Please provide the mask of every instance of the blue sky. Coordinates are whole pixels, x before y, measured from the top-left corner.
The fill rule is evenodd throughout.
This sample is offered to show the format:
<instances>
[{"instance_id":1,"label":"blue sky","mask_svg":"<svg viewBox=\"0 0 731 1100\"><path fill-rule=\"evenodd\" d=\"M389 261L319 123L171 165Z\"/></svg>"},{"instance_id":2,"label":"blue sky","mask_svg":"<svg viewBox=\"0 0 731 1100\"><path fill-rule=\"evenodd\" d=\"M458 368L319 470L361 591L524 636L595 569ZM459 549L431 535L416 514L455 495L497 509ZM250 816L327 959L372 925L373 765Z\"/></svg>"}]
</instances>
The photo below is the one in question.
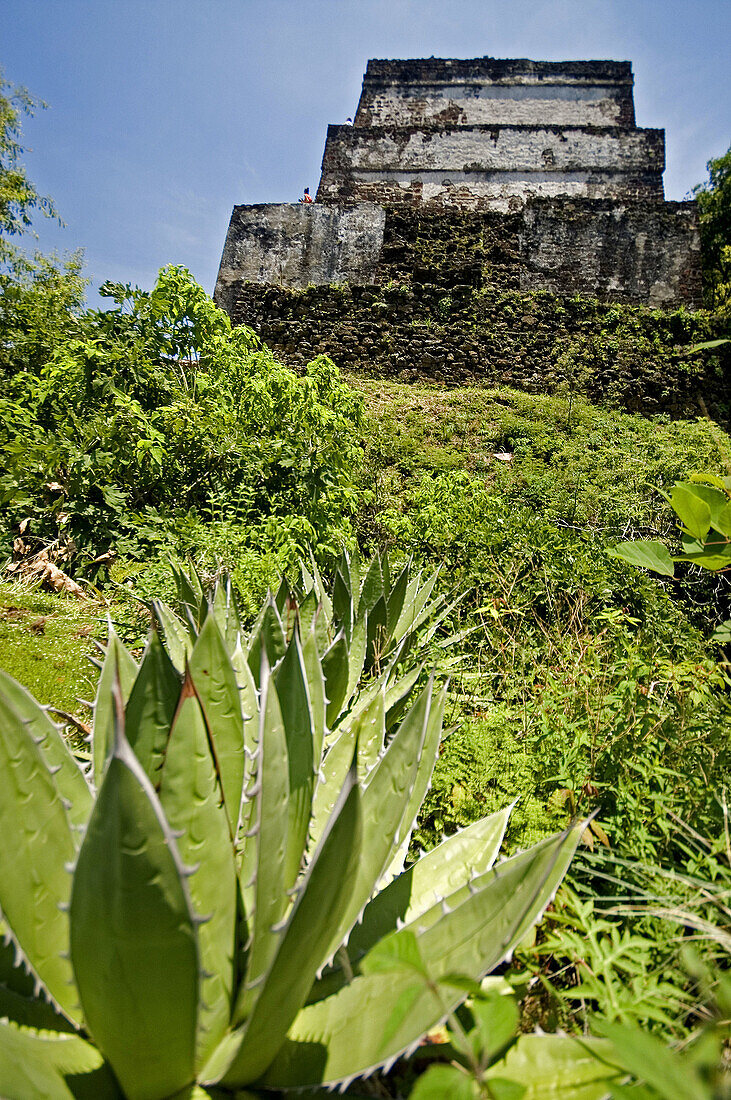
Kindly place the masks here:
<instances>
[{"instance_id":1,"label":"blue sky","mask_svg":"<svg viewBox=\"0 0 731 1100\"><path fill-rule=\"evenodd\" d=\"M294 0L0 0L0 62L8 78L51 104L25 125L26 165L38 189L53 196L67 227L37 223L41 248L86 249L86 272L96 286L106 278L150 286L160 265L184 263L211 292L233 204L297 200L304 186L317 187L327 125L353 115L368 57L524 57L553 60L607 58L634 62L637 125L667 128L666 196L677 200L705 176L705 161L726 151L731 141L731 99L728 92L728 52L731 39L731 0Z\"/></svg>"}]
</instances>

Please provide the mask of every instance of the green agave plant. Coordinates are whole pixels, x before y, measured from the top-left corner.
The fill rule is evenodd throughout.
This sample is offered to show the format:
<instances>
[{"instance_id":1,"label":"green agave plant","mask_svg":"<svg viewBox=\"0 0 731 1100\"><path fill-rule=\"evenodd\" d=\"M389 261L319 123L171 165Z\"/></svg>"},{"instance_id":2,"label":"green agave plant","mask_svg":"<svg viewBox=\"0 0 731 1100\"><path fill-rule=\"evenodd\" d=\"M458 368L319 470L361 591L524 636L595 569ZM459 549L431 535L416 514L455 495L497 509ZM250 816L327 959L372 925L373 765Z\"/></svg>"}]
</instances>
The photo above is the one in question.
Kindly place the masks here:
<instances>
[{"instance_id":1,"label":"green agave plant","mask_svg":"<svg viewBox=\"0 0 731 1100\"><path fill-rule=\"evenodd\" d=\"M327 595L317 574L302 602L268 600L254 631L244 637L227 585L219 585L209 605L194 592L196 612L186 624L164 605L154 606L165 641L153 630L139 666L111 630L97 690L89 770L86 775L46 711L12 678L0 673L0 831L0 902L6 945L0 954L0 1093L7 1098L127 1097L133 1100L230 1094L342 1084L395 1061L464 999L465 978L477 980L503 961L545 909L569 865L582 825L495 865L510 809L471 825L405 869L409 838L439 750L445 693L411 671L398 677L398 660L430 599L419 579L382 583L373 603L368 568L362 582L348 571L348 595ZM416 989L409 973L378 965L385 945L397 956L415 942L431 981ZM367 632L378 599L386 604L386 630Z\"/></svg>"}]
</instances>

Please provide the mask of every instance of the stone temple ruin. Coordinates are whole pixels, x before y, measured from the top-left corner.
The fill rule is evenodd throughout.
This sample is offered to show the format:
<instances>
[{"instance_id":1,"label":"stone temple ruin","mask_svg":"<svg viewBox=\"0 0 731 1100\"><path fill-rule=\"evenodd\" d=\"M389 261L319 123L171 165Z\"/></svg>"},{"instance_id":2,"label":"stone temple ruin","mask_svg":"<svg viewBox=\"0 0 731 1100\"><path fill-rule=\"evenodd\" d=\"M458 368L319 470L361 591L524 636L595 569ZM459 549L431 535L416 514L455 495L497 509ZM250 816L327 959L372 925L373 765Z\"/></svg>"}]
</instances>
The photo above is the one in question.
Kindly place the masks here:
<instances>
[{"instance_id":1,"label":"stone temple ruin","mask_svg":"<svg viewBox=\"0 0 731 1100\"><path fill-rule=\"evenodd\" d=\"M329 125L315 203L235 206L224 247L215 296L236 322L251 322L264 286L296 290L315 285L378 286L408 277L428 279L430 240L443 252L450 237L459 238L468 260L457 282L475 287L488 285L662 308L701 305L700 250L695 203L663 200L664 131L636 127L631 63L610 61L544 62L492 59L369 61L353 125Z\"/></svg>"}]
</instances>

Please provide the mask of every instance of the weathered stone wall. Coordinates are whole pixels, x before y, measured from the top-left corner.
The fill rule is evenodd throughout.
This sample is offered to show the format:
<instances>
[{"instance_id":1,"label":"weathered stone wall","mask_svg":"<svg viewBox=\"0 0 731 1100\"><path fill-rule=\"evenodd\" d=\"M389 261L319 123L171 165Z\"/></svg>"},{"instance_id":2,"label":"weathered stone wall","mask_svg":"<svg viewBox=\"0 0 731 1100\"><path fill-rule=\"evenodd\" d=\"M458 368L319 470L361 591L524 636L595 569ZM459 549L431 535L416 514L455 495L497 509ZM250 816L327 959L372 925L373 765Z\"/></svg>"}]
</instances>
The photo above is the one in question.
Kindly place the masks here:
<instances>
[{"instance_id":1,"label":"weathered stone wall","mask_svg":"<svg viewBox=\"0 0 731 1100\"><path fill-rule=\"evenodd\" d=\"M234 207L224 247L214 296L219 305L230 311L232 305L231 286L242 280L292 287L347 282L370 282L380 257L386 213L382 207L366 203L340 208L297 204L266 204Z\"/></svg>"},{"instance_id":2,"label":"weathered stone wall","mask_svg":"<svg viewBox=\"0 0 731 1100\"><path fill-rule=\"evenodd\" d=\"M457 235L471 274L464 285L587 295L604 301L695 308L700 305L699 241L695 205L663 202L664 131L635 127L632 70L628 62L539 62L485 58L468 60L369 61L354 126L329 126L316 204L236 207L229 227L215 297L237 319L246 313L246 286L258 283L296 288L345 282L356 285L385 284L395 262L408 282L436 281L434 275L418 276L443 245L451 248ZM421 239L426 226L434 238Z\"/></svg>"},{"instance_id":3,"label":"weathered stone wall","mask_svg":"<svg viewBox=\"0 0 731 1100\"><path fill-rule=\"evenodd\" d=\"M634 126L633 80L630 63L602 61L556 63L484 58L467 61L434 59L415 61L372 60L368 62L354 126L411 126L501 124L621 126Z\"/></svg>"},{"instance_id":4,"label":"weathered stone wall","mask_svg":"<svg viewBox=\"0 0 731 1100\"><path fill-rule=\"evenodd\" d=\"M297 292L256 284L240 285L235 307L235 321L250 325L283 360L298 369L319 354L328 354L343 371L367 376L458 385L476 383L513 386L536 394L571 388L596 401L608 401L632 411L694 417L707 409L715 419L728 420L731 391L731 353L721 348L717 358L681 356L681 348L721 335L706 314L666 313L563 297L452 281L471 273L458 248L451 265L425 281L385 285L312 287Z\"/></svg>"},{"instance_id":5,"label":"weathered stone wall","mask_svg":"<svg viewBox=\"0 0 731 1100\"><path fill-rule=\"evenodd\" d=\"M695 202L664 203L575 202L565 200L552 202L531 202L523 209L520 236L520 289L548 290L555 293L591 295L605 301L644 303L655 308L671 307L681 302L692 308L702 305L700 243Z\"/></svg>"},{"instance_id":6,"label":"weathered stone wall","mask_svg":"<svg viewBox=\"0 0 731 1100\"><path fill-rule=\"evenodd\" d=\"M620 127L485 125L481 126L407 127L383 127L329 126L317 199L321 203L360 202L427 204L467 208L508 209L511 200L524 201L534 196L563 196L618 199L663 197L664 131Z\"/></svg>"},{"instance_id":7,"label":"weathered stone wall","mask_svg":"<svg viewBox=\"0 0 731 1100\"><path fill-rule=\"evenodd\" d=\"M265 282L293 287L339 282L385 284L393 280L424 283L446 278L452 283L586 295L607 301L667 307L683 304L693 309L701 305L699 241L695 203L617 202L561 199L532 201L511 212L454 210L450 212L428 207L358 207L353 210L294 206L237 207L234 212L216 289L216 300L236 318L234 303L244 284ZM332 235L325 243L310 231L313 225Z\"/></svg>"}]
</instances>

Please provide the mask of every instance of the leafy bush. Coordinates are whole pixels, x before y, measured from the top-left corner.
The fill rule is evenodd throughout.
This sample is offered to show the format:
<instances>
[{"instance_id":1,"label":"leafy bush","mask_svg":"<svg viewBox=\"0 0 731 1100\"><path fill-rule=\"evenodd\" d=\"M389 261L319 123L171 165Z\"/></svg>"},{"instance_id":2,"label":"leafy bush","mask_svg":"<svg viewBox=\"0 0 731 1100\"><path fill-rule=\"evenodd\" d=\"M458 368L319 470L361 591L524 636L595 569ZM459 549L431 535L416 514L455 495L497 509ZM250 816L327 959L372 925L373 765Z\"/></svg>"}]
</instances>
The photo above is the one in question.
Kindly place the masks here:
<instances>
[{"instance_id":1,"label":"leafy bush","mask_svg":"<svg viewBox=\"0 0 731 1100\"><path fill-rule=\"evenodd\" d=\"M63 302L56 316L49 302L59 281L69 296L71 275L41 273L27 285L16 284L4 331L4 369L0 378L0 443L5 465L0 485L6 549L18 522L29 516L34 548L61 540L78 550L76 567L94 571L96 559L109 555L147 557L151 551L197 549L203 561L222 556L233 566L236 553L273 554L279 567L289 566L310 542L322 558L334 557L351 535L350 518L358 501L351 479L359 461L360 406L327 358L316 359L301 378L279 364L248 329L231 330L230 322L182 268L166 268L151 293L108 284L102 289L116 304L106 312L79 313Z\"/></svg>"}]
</instances>

